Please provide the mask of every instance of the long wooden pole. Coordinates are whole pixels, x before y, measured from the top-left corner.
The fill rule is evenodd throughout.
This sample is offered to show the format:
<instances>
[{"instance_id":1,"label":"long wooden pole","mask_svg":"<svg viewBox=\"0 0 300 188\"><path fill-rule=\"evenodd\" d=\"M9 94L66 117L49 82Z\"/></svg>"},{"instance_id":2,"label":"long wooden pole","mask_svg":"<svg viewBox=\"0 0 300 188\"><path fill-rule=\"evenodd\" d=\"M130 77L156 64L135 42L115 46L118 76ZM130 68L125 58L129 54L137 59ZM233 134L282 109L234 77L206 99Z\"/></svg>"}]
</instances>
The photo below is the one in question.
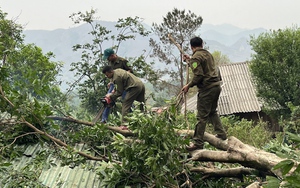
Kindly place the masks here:
<instances>
[{"instance_id":1,"label":"long wooden pole","mask_svg":"<svg viewBox=\"0 0 300 188\"><path fill-rule=\"evenodd\" d=\"M173 44L175 44L178 49L181 53L183 56L185 53L179 44L179 43L176 42L174 38L173 38L171 34L168 34L168 38L170 39ZM189 62L190 61L186 60L187 65L186 68L186 84L190 83L189 82ZM187 111L187 103L186 94L183 92L184 101L185 105L184 114L186 118L187 113L186 115ZM188 124L188 129L190 129L189 126Z\"/></svg>"},{"instance_id":2,"label":"long wooden pole","mask_svg":"<svg viewBox=\"0 0 300 188\"><path fill-rule=\"evenodd\" d=\"M178 49L181 53L182 55L185 54L185 53L181 47L175 40L170 33L169 35L168 33L168 36L172 43L175 44ZM189 63L187 59L186 61L188 65L186 68L186 73L187 75L186 82L188 85L189 79L189 70L188 66L189 68Z\"/></svg>"}]
</instances>

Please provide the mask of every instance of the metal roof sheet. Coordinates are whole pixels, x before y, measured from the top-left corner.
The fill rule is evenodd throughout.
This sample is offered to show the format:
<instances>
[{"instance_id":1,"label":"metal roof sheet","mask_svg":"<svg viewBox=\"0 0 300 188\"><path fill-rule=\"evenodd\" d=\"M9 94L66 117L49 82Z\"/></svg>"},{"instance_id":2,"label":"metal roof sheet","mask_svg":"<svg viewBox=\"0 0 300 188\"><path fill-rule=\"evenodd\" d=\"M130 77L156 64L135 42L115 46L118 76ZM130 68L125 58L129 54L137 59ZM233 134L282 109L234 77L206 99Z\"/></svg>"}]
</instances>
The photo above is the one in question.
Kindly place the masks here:
<instances>
[{"instance_id":1,"label":"metal roof sheet","mask_svg":"<svg viewBox=\"0 0 300 188\"><path fill-rule=\"evenodd\" d=\"M218 111L220 115L226 115L238 113L257 112L261 111L261 104L258 99L256 95L256 90L254 85L252 81L251 75L249 70L249 66L250 62L243 62L241 63L233 63L225 65L219 67L222 79L222 91L218 103ZM187 100L187 110L192 111L197 111L197 95L196 95ZM184 103L183 105L182 112L184 109Z\"/></svg>"},{"instance_id":2,"label":"metal roof sheet","mask_svg":"<svg viewBox=\"0 0 300 188\"><path fill-rule=\"evenodd\" d=\"M61 165L61 161L53 156L49 155L45 163L55 163L56 165L42 171L39 177L39 180L42 184L51 188L93 188L97 188L102 187L101 182L95 171L89 169L88 167L98 165L98 162L89 160L85 163L85 167L80 165L75 167L69 166ZM19 170L25 167L28 163L32 162L39 152L45 149L39 143L34 145L25 145L26 149L23 156L11 162L15 170ZM83 149L84 145L79 143L76 147L80 152ZM1 184L1 177L0 179L0 186ZM3 188L6 188L5 184Z\"/></svg>"}]
</instances>

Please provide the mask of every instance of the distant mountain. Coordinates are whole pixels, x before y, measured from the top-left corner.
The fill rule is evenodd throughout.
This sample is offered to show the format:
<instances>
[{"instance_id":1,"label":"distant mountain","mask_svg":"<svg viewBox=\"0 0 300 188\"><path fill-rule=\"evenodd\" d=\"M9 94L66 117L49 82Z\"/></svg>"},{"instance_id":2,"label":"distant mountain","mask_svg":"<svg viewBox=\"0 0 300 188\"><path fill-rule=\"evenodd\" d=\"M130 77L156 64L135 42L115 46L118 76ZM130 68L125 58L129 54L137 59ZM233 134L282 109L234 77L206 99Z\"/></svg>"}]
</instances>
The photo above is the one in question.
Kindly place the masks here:
<instances>
[{"instance_id":1,"label":"distant mountain","mask_svg":"<svg viewBox=\"0 0 300 188\"><path fill-rule=\"evenodd\" d=\"M64 80L72 81L73 77L69 71L71 62L75 62L80 61L81 54L78 52L76 53L72 51L72 47L76 44L83 44L91 41L92 39L88 33L91 29L88 24L84 24L77 27L66 29L58 29L50 31L44 30L24 30L25 38L25 43L33 43L42 48L45 53L50 51L55 54L55 61L61 61L65 63L63 70ZM261 33L266 31L265 29L261 28L249 30L250 29L243 29L227 24L219 25L203 24L197 33L206 42L205 47L208 47L209 51L212 52L217 50L222 52L222 54L227 55L232 62L240 62L250 60L252 51L248 43L251 35L257 36ZM147 53L151 50L149 46L149 39L152 38L156 39L156 36L153 35L149 37L138 37L133 41L124 42L120 48L119 47L118 55L122 57L134 57L138 56L146 51ZM99 21L101 25L116 33L118 32L114 26L116 22ZM105 43L104 46L112 46L112 43ZM146 24L145 27L152 28ZM159 65L155 67L159 67Z\"/></svg>"},{"instance_id":2,"label":"distant mountain","mask_svg":"<svg viewBox=\"0 0 300 188\"><path fill-rule=\"evenodd\" d=\"M235 35L244 31L246 31L249 29L242 29L238 27L234 26L230 24L223 24L217 25L207 24L203 24L200 29L200 32L203 33L209 31L216 31L225 35Z\"/></svg>"},{"instance_id":3,"label":"distant mountain","mask_svg":"<svg viewBox=\"0 0 300 188\"><path fill-rule=\"evenodd\" d=\"M249 59L252 52L248 43L251 35L257 36L261 33L267 31L263 28L253 29L242 29L229 24L215 25L207 24L203 24L197 33L201 36L206 43L206 47L212 52L216 50L220 51L231 59L232 62L241 62ZM26 44L27 43L33 43L42 48L44 52L52 51L56 55L56 59L67 63L71 61L78 61L79 54L76 55L72 50L72 46L76 44L80 44L91 41L91 37L87 34L90 30L90 26L88 24L84 24L77 27L66 29L59 29L50 31L42 30L24 30ZM133 42L131 41L123 44L119 50L118 54L121 56L136 56L141 54L145 50L149 50L149 43L148 45L149 38L154 36L148 37L139 37ZM100 23L108 29L113 31L115 30L114 26L115 22L100 21ZM113 44L107 44L108 47ZM149 29L151 27L146 25Z\"/></svg>"},{"instance_id":4,"label":"distant mountain","mask_svg":"<svg viewBox=\"0 0 300 188\"><path fill-rule=\"evenodd\" d=\"M248 30L249 29L243 29L233 26L229 24L218 25L204 24L199 31L200 35L206 43L206 47L208 47L210 52L216 51L220 51L224 54L227 55L232 62L240 62L250 60L251 55L253 52L249 44L250 36L257 36L261 33L266 31L266 29L260 28Z\"/></svg>"}]
</instances>

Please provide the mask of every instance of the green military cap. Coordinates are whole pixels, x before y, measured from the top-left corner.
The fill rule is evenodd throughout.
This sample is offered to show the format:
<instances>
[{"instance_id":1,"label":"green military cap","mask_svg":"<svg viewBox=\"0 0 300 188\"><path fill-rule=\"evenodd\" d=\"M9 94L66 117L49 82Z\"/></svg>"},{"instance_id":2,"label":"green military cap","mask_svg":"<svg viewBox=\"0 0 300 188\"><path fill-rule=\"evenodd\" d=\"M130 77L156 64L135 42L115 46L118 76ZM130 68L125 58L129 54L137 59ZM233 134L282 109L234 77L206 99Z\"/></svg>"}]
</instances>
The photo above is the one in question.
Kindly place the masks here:
<instances>
[{"instance_id":1,"label":"green military cap","mask_svg":"<svg viewBox=\"0 0 300 188\"><path fill-rule=\"evenodd\" d=\"M111 55L115 53L113 49L111 48L107 48L109 49L105 49L104 52L103 56L103 60L107 60L107 58Z\"/></svg>"}]
</instances>

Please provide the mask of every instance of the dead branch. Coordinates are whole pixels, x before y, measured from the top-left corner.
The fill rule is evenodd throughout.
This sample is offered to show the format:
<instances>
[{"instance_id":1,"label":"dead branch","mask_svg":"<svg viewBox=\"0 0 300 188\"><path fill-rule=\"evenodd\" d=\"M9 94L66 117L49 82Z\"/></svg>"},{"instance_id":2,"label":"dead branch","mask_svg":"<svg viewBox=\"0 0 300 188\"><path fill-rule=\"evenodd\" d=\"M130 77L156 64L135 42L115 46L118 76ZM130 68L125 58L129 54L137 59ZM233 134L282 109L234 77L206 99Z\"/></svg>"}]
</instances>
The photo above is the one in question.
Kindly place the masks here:
<instances>
[{"instance_id":1,"label":"dead branch","mask_svg":"<svg viewBox=\"0 0 300 188\"><path fill-rule=\"evenodd\" d=\"M203 174L204 176L205 177L201 179L205 179L211 177L230 177L241 178L245 175L249 175L258 173L258 170L250 168L239 167L235 168L225 169L220 169L201 167L190 167L189 171L190 170L192 172L198 172Z\"/></svg>"}]
</instances>

